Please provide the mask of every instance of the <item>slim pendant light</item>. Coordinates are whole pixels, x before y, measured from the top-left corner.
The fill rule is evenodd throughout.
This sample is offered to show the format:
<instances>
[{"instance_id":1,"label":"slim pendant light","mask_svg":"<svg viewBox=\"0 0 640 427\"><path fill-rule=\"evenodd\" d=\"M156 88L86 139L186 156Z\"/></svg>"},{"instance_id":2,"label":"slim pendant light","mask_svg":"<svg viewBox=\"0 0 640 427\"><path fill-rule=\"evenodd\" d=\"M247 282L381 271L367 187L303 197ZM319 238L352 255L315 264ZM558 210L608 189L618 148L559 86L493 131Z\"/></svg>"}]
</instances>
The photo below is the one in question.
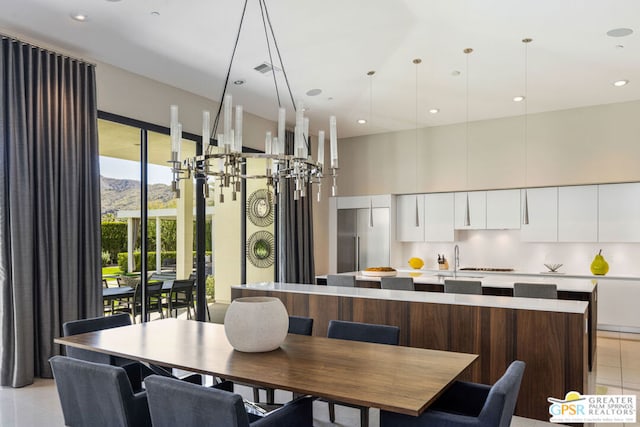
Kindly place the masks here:
<instances>
[{"instance_id":1,"label":"slim pendant light","mask_svg":"<svg viewBox=\"0 0 640 427\"><path fill-rule=\"evenodd\" d=\"M423 61L419 58L415 58L412 62L415 66L415 135L414 158L415 164L414 191L417 191L417 173L418 165L417 161L418 155L417 156L418 140L418 65ZM420 225L418 195L416 195L415 214L415 226L420 228Z\"/></svg>"},{"instance_id":2,"label":"slim pendant light","mask_svg":"<svg viewBox=\"0 0 640 427\"><path fill-rule=\"evenodd\" d=\"M523 208L523 212L522 225L529 225L528 193L527 184L528 178L527 174L528 152L528 44L533 40L530 38L525 38L521 40L523 41L525 48L524 84L524 127L524 164L525 184Z\"/></svg>"},{"instance_id":3,"label":"slim pendant light","mask_svg":"<svg viewBox=\"0 0 640 427\"><path fill-rule=\"evenodd\" d=\"M469 188L469 129L469 55L473 52L473 48L467 48L462 51L466 54L466 112L465 135L466 163L466 185L467 189L464 222L465 227L471 225L470 217L469 194L468 190Z\"/></svg>"},{"instance_id":4,"label":"slim pendant light","mask_svg":"<svg viewBox=\"0 0 640 427\"><path fill-rule=\"evenodd\" d=\"M369 217L369 227L374 227L373 214L373 206L372 199L370 198Z\"/></svg>"},{"instance_id":5,"label":"slim pendant light","mask_svg":"<svg viewBox=\"0 0 640 427\"><path fill-rule=\"evenodd\" d=\"M375 70L371 70L367 72L367 76L369 76L369 112L368 123L370 127L372 125L372 121L373 99L373 77L375 74Z\"/></svg>"}]
</instances>

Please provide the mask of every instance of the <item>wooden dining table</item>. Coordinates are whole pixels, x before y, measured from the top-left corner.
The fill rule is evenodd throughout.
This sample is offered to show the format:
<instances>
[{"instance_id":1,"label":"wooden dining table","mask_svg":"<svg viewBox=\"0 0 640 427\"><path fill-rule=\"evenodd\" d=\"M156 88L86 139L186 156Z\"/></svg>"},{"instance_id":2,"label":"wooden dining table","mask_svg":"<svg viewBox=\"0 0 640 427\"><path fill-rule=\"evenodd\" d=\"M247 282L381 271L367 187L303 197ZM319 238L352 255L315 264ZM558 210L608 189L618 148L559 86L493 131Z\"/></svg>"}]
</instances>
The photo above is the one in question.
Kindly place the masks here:
<instances>
[{"instance_id":1,"label":"wooden dining table","mask_svg":"<svg viewBox=\"0 0 640 427\"><path fill-rule=\"evenodd\" d=\"M227 340L223 325L178 319L164 319L145 323L54 339L56 343L123 357L172 368L177 368L264 387L276 388L362 406L372 407L415 416L420 414L477 359L478 355L461 353L289 334L277 350L261 353L246 353L234 350Z\"/></svg>"}]
</instances>

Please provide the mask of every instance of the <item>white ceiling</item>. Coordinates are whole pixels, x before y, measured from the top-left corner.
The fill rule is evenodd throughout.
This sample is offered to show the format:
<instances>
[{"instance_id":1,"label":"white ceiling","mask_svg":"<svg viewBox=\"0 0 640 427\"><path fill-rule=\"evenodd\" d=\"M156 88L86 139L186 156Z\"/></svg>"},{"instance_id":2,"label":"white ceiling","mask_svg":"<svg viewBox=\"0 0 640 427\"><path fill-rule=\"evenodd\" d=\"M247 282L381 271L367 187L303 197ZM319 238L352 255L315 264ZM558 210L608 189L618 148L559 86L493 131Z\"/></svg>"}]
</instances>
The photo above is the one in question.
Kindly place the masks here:
<instances>
[{"instance_id":1,"label":"white ceiling","mask_svg":"<svg viewBox=\"0 0 640 427\"><path fill-rule=\"evenodd\" d=\"M534 38L528 49L528 113L532 113L640 99L640 0L630 0L266 0L294 96L308 105L312 131L328 127L328 115L338 115L339 137L344 137L415 128L417 119L419 127L465 122L466 118L466 76L469 80L469 121L523 114L525 103L513 103L512 96L524 94L525 50L521 38ZM218 101L243 5L242 0L1 0L0 29L58 46L86 59L108 63ZM252 67L269 60L257 0L249 0L245 22L230 80L246 79L244 86L230 86L235 101L252 113L275 121L277 105L271 76L259 75ZM622 26L634 30L632 35L621 38L608 37L605 32ZM80 23L69 18L77 10L89 14L88 22ZM463 48L472 47L467 76ZM289 123L294 122L288 95L281 90L289 112ZM613 87L613 80L627 79L631 82L623 88ZM317 87L323 93L312 98L304 93ZM370 119L366 125L355 124L358 118ZM439 115L428 114L429 108L440 108ZM415 57L424 60L417 68L412 62ZM365 74L370 70L377 71L372 79ZM451 74L455 69L462 73L456 77Z\"/></svg>"}]
</instances>

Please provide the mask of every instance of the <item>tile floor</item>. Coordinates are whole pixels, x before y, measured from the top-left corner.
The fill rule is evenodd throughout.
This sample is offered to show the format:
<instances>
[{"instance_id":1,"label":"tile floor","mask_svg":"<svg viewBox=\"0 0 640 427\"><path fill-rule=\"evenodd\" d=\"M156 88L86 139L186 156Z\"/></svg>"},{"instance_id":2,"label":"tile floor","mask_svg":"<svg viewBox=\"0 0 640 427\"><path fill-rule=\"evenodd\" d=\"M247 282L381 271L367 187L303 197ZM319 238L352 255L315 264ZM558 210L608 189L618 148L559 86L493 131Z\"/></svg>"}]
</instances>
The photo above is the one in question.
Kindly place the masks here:
<instances>
[{"instance_id":1,"label":"tile floor","mask_svg":"<svg viewBox=\"0 0 640 427\"><path fill-rule=\"evenodd\" d=\"M590 392L597 394L628 394L640 396L640 334L633 334L617 332L598 331L597 352L597 361L595 389ZM596 427L619 427L624 425L608 423L606 424L597 424ZM625 426L636 425L640 426L640 417L637 417L637 422L633 424L624 424ZM640 406L640 401L635 402Z\"/></svg>"},{"instance_id":2,"label":"tile floor","mask_svg":"<svg viewBox=\"0 0 640 427\"><path fill-rule=\"evenodd\" d=\"M596 392L600 394L640 394L640 335L599 331L596 382ZM56 392L55 385L52 380L37 379L33 385L18 389L0 387L0 426L13 427L64 426L63 419ZM336 406L336 424L329 423L326 403L314 402L314 425L318 427L341 426L359 426L359 411L349 408ZM513 418L512 427L541 427L554 425L548 423L516 417ZM373 408L370 417L370 426L379 427L379 412ZM252 394L249 388L239 386L238 392L250 400ZM277 391L276 400L285 400L289 398L289 393ZM622 426L621 424L601 424L593 427L611 427Z\"/></svg>"}]
</instances>

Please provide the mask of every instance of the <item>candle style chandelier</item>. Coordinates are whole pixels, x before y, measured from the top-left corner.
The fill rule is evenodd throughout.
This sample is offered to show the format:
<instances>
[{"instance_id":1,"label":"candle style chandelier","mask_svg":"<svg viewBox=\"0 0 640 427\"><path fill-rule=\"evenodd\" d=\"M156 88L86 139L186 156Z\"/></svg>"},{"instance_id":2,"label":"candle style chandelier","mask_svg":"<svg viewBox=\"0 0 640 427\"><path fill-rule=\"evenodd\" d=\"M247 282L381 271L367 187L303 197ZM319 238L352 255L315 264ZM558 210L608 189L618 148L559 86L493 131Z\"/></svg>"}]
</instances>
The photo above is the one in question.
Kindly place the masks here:
<instances>
[{"instance_id":1,"label":"candle style chandelier","mask_svg":"<svg viewBox=\"0 0 640 427\"><path fill-rule=\"evenodd\" d=\"M235 127L231 127L233 109L232 96L226 93L231 69L246 13L248 0L245 1L233 51L224 85L221 103L211 130L210 111L203 111L202 144L202 155L181 160L180 151L182 127L178 119L178 107L174 105L170 106L171 161L173 177L172 188L179 198L178 180L197 178L212 179L214 188L219 187L219 202L224 203L224 191L230 191L234 202L241 188L241 181L248 179L265 179L268 187L272 188L275 194L279 194L282 180L291 180L294 184L294 200L306 197L309 184L318 184L318 202L321 196L321 180L324 176L324 146L325 132L321 129L318 133L317 155L315 163L310 154L309 120L304 114L302 101L295 102L291 90L269 16L265 0L258 0L262 20L265 30L265 37L271 65L273 48L282 71L295 113L294 144L292 153L285 153L285 138L286 109L281 105L275 66L273 67L275 91L278 103L278 124L276 137L267 131L265 137L265 153L250 153L242 151L243 143L242 127L243 123L243 107L239 105L235 106ZM332 196L336 196L337 188L336 181L338 166L336 118L331 116L329 122L330 166L332 181ZM246 163L248 159L265 159L266 169L264 174L250 175L246 173ZM211 148L211 135L216 135L217 150ZM205 197L209 197L209 182L204 185ZM216 132L222 113L222 132Z\"/></svg>"}]
</instances>

